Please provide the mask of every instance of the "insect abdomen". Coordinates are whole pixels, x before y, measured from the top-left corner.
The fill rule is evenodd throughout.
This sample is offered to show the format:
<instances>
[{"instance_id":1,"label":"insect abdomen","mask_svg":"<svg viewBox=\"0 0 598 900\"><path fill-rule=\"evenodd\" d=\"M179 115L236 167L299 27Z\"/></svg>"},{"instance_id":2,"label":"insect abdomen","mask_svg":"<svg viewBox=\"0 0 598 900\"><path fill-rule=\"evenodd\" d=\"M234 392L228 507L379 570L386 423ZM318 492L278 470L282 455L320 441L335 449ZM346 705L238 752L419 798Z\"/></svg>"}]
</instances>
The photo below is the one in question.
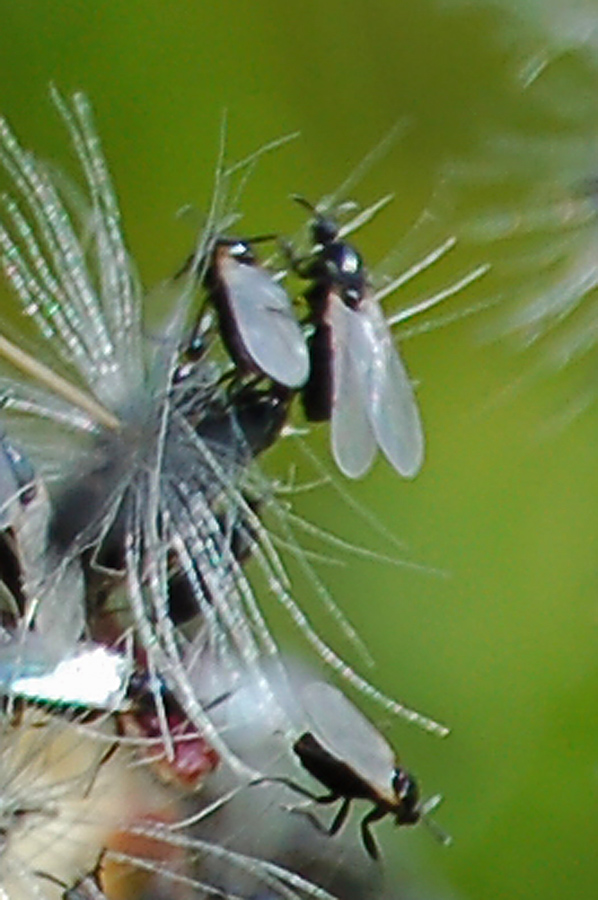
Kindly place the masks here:
<instances>
[{"instance_id":1,"label":"insect abdomen","mask_svg":"<svg viewBox=\"0 0 598 900\"><path fill-rule=\"evenodd\" d=\"M310 732L306 732L298 738L293 747L303 766L309 773L333 794L340 797L360 799L369 799L377 803L377 797L370 786L349 766L334 756L325 749Z\"/></svg>"}]
</instances>

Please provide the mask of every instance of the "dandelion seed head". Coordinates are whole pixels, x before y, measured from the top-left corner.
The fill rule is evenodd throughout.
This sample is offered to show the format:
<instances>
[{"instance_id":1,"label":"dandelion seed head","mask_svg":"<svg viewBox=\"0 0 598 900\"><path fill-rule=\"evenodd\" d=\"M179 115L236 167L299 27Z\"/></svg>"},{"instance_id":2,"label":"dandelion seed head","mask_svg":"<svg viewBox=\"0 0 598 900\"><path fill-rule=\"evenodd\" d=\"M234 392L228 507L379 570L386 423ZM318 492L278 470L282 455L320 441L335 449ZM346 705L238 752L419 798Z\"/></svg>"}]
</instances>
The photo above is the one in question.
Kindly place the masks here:
<instances>
[{"instance_id":1,"label":"dandelion seed head","mask_svg":"<svg viewBox=\"0 0 598 900\"><path fill-rule=\"evenodd\" d=\"M209 352L179 380L181 338L195 286L191 277L181 279L178 291L166 290L172 303L161 330L148 334L144 329L143 294L122 234L117 203L86 99L76 94L68 104L54 90L53 98L70 134L86 180L87 196L80 195L23 149L6 124L2 128L4 162L35 226L11 202L5 239L11 277L16 259L20 275L12 284L25 309L36 298L36 321L43 337L51 330L47 353L57 356L57 368L68 368L108 415L97 415L89 404L20 382L11 382L6 403L13 413L52 421L64 437L68 472L54 476L47 544L42 543L46 562L32 600L38 624L61 635L63 645L73 647L87 628L120 633L132 628L151 672L174 692L190 720L203 729L219 754L228 748L194 694L187 669L188 648L203 642L245 673L260 673L263 660L279 653L243 564L243 555L250 555L263 581L323 661L362 690L371 688L316 632L296 596L275 542L255 511L262 505L277 506L272 490L253 462L257 447L242 418L247 410L229 396L221 381L222 369ZM236 167L219 162L214 201L194 258L202 259L222 224L233 217L228 206L231 173L247 174L260 152ZM307 574L312 586L353 642L357 639L317 577ZM183 614L174 611L173 585L182 582L192 607ZM396 703L387 706L434 730L434 724ZM381 204L355 217L361 225ZM286 544L300 547L286 524ZM283 523L286 504L279 504L277 517ZM193 623L180 630L177 616ZM57 602L62 594L70 598L67 608Z\"/></svg>"},{"instance_id":2,"label":"dandelion seed head","mask_svg":"<svg viewBox=\"0 0 598 900\"><path fill-rule=\"evenodd\" d=\"M382 706L440 735L445 728L380 693L320 635L307 611L304 591L324 605L336 634L341 633L368 664L371 658L301 547L302 528L257 459L285 431L292 391L273 384L244 382L227 358L213 317L198 312L201 274L218 239L236 220L243 183L262 150L237 165L228 165L221 150L213 202L189 267L150 295L152 304L163 307L159 325L145 313L149 301L124 240L116 197L86 99L78 94L66 101L55 90L52 97L67 128L85 179L83 191L24 149L5 122L0 127L2 157L16 196L4 200L5 222L0 235L5 271L25 317L37 328L45 367L35 369L6 346L4 356L26 373L17 378L12 370L0 382L0 397L9 434L26 436L29 424L42 427L30 444L40 487L39 518L29 511L17 528L19 489L7 486L6 525L16 531L16 554L23 573L23 603L15 609L0 650L8 671L3 690L20 703L33 698L58 730L71 706L95 711L84 727L106 749L106 734L115 741L114 762L96 763L97 778L119 761L123 798L136 779L157 789L152 803L89 809L80 814L102 826L83 840L94 858L49 874L71 887L102 859L101 888L110 896L108 868L143 879L143 891L165 895L330 897L310 879L319 862L335 857L334 848L314 849L313 835L281 809L266 845L227 838L253 821L250 781L277 763L294 766L287 737L296 727L293 685L266 616L268 600L278 603L322 662ZM434 247L400 277L382 283L380 298L435 263L452 245L449 240ZM98 695L68 686L68 664L92 666L102 665ZM192 323L199 316L197 358L185 352ZM353 228L361 227L382 207L382 201L354 215ZM284 276L281 265L268 267L277 285ZM278 808L278 800L262 795L262 809ZM296 833L299 838L295 855L283 849ZM231 809L241 809L238 829Z\"/></svg>"}]
</instances>

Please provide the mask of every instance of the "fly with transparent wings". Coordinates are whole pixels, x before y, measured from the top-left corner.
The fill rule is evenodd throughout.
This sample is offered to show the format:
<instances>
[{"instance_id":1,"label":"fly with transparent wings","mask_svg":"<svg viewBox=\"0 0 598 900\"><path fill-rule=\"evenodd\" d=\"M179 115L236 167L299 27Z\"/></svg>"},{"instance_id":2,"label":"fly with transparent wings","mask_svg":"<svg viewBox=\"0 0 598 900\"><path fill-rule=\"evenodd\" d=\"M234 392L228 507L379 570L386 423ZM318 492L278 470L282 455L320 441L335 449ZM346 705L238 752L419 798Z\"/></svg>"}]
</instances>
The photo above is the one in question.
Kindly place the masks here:
<instances>
[{"instance_id":1,"label":"fly with transparent wings","mask_svg":"<svg viewBox=\"0 0 598 900\"><path fill-rule=\"evenodd\" d=\"M305 257L297 257L291 246L287 251L294 269L310 283L304 294L309 310L310 376L302 392L303 407L308 421L330 421L332 455L341 472L351 478L360 478L370 469L379 448L395 470L406 479L415 477L423 464L425 443L423 426L413 385L392 334L391 325L422 312L456 293L486 273L487 266L477 267L446 289L408 308L398 316L387 321L380 300L432 264L454 246L455 240L450 238L406 272L376 292L362 258L354 246L344 239L344 235L372 217L390 198L384 198L358 215L353 225L341 229L332 217L298 196L294 197L312 213L311 232L312 247Z\"/></svg>"},{"instance_id":2,"label":"fly with transparent wings","mask_svg":"<svg viewBox=\"0 0 598 900\"><path fill-rule=\"evenodd\" d=\"M218 313L221 336L241 375L251 373L265 376L289 388L300 388L308 378L309 364L306 341L289 297L283 287L257 261L251 240L238 241L219 238L215 243L204 279L209 296Z\"/></svg>"}]
</instances>

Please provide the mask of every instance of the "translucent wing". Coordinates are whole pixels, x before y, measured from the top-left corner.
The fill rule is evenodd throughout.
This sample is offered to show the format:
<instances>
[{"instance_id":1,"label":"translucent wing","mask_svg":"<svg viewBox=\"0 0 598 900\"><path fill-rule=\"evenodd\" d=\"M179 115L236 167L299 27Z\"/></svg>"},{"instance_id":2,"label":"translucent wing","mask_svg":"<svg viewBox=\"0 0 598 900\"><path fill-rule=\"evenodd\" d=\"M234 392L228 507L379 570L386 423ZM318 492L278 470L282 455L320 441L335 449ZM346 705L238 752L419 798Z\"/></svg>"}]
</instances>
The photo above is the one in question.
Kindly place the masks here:
<instances>
[{"instance_id":1,"label":"translucent wing","mask_svg":"<svg viewBox=\"0 0 598 900\"><path fill-rule=\"evenodd\" d=\"M396 800L391 781L396 764L395 753L385 739L366 717L337 689L323 682L315 682L304 687L302 697L310 729L318 741L335 757L348 765L364 780L392 802Z\"/></svg>"},{"instance_id":2,"label":"translucent wing","mask_svg":"<svg viewBox=\"0 0 598 900\"><path fill-rule=\"evenodd\" d=\"M238 330L247 351L259 368L272 379L289 387L300 387L307 379L309 371L308 350L303 332L294 314L290 299L282 287L274 281L267 271L257 266L243 264L229 256L222 260L222 275L227 287L231 309Z\"/></svg>"},{"instance_id":3,"label":"translucent wing","mask_svg":"<svg viewBox=\"0 0 598 900\"><path fill-rule=\"evenodd\" d=\"M365 474L372 464L376 450L375 438L367 410L367 386L368 356L364 354L364 350L369 354L370 348L364 343L362 324L358 315L346 306L336 294L331 293L328 302L328 320L332 330L333 358L333 405L331 419L331 440L333 456L339 468L347 477L358 478Z\"/></svg>"},{"instance_id":4,"label":"translucent wing","mask_svg":"<svg viewBox=\"0 0 598 900\"><path fill-rule=\"evenodd\" d=\"M424 438L421 420L410 378L396 348L389 328L381 308L375 299L367 297L361 302L357 315L362 321L363 338L370 348L363 351L369 358L369 368L367 378L367 408L378 445L394 468L404 477L414 477L422 466L424 453Z\"/></svg>"}]
</instances>

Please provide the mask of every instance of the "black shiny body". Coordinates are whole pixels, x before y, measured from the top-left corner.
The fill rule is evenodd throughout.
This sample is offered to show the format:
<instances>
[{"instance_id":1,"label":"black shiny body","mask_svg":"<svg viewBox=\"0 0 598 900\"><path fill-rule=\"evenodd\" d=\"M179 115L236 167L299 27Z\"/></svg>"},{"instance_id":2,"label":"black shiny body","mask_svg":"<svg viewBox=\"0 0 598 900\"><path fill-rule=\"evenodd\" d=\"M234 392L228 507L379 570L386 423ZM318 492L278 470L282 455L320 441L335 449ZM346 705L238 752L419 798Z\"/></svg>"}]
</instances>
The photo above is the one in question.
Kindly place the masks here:
<instances>
[{"instance_id":1,"label":"black shiny body","mask_svg":"<svg viewBox=\"0 0 598 900\"><path fill-rule=\"evenodd\" d=\"M293 749L305 769L324 786L330 790L337 798L366 799L378 804L379 797L376 790L359 776L350 766L338 759L327 751L310 732L306 732L293 744Z\"/></svg>"},{"instance_id":2,"label":"black shiny body","mask_svg":"<svg viewBox=\"0 0 598 900\"><path fill-rule=\"evenodd\" d=\"M231 447L236 447L240 463L248 462L274 444L286 422L293 393L283 386L273 383L269 388L259 388L254 385L247 385L231 392L223 403L215 404L207 408L195 426L195 431L200 437L213 446L221 445L222 451L229 452Z\"/></svg>"},{"instance_id":3,"label":"black shiny body","mask_svg":"<svg viewBox=\"0 0 598 900\"><path fill-rule=\"evenodd\" d=\"M328 421L331 417L334 397L333 370L334 338L328 316L332 294L350 308L357 309L367 290L367 273L361 256L352 245L338 238L338 228L333 219L316 214L312 229L312 238L316 247L313 256L296 267L300 275L313 283L304 294L310 310L309 322L313 329L308 341L310 360L310 376L302 392L302 402L306 418L310 421Z\"/></svg>"},{"instance_id":4,"label":"black shiny body","mask_svg":"<svg viewBox=\"0 0 598 900\"><path fill-rule=\"evenodd\" d=\"M332 369L333 353L333 335L331 326L326 320L328 290L317 285L304 295L310 307L310 323L313 327L313 331L307 339L310 363L310 374L301 394L301 398L304 414L309 422L329 421L332 413L333 395L333 373Z\"/></svg>"}]
</instances>

